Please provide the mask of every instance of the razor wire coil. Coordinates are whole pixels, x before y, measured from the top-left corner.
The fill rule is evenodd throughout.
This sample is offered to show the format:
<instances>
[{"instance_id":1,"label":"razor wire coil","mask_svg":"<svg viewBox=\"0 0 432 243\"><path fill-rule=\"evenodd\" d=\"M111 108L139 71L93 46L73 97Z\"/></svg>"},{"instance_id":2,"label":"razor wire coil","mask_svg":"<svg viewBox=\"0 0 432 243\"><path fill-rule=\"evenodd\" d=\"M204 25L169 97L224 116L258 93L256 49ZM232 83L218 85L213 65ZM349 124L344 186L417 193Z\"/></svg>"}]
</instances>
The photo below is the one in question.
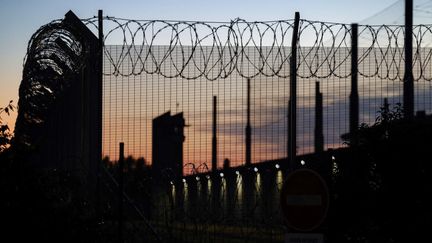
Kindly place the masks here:
<instances>
[{"instance_id":1,"label":"razor wire coil","mask_svg":"<svg viewBox=\"0 0 432 243\"><path fill-rule=\"evenodd\" d=\"M262 21L249 22L242 19L236 19L229 22L178 21L162 20L134 20L111 17L104 17L105 33L104 41L105 45L118 44L122 46L120 54L114 55L105 48L104 54L112 67L110 72L105 72L104 75L125 76L132 76L144 74L157 74L167 78L197 79L202 78L209 80L223 79L235 73L244 78L252 78L258 76L288 78L291 54L291 42L294 20ZM301 20L300 24L297 50L297 76L301 78L317 78L322 79L330 77L347 78L351 76L351 70L342 67L351 63L351 41L352 37L351 26L346 24ZM359 25L359 49L358 68L360 76L400 81L404 79L404 25ZM432 80L432 71L430 65L432 54L432 25L415 25L413 29L413 58L414 80ZM97 18L82 20L90 27L97 28ZM131 67L126 70L120 68L127 63ZM162 54L159 46L164 46Z\"/></svg>"}]
</instances>

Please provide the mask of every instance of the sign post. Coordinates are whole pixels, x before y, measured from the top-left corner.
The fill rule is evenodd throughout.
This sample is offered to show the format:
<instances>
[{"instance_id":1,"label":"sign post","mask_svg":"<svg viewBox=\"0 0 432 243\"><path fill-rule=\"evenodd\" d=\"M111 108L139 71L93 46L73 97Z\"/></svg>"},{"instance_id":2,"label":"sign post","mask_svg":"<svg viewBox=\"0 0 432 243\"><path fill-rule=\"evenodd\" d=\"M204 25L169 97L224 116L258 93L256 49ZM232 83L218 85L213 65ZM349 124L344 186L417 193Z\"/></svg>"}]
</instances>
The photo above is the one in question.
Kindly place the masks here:
<instances>
[{"instance_id":1,"label":"sign post","mask_svg":"<svg viewBox=\"0 0 432 243\"><path fill-rule=\"evenodd\" d=\"M286 220L286 224L291 231L296 233L290 233L286 235L286 242L314 242L316 243L323 242L323 234L311 233L315 230L322 224L327 214L329 203L329 194L327 186L322 177L315 171L308 169L300 169L291 173L287 178L282 187L280 200L282 212Z\"/></svg>"}]
</instances>

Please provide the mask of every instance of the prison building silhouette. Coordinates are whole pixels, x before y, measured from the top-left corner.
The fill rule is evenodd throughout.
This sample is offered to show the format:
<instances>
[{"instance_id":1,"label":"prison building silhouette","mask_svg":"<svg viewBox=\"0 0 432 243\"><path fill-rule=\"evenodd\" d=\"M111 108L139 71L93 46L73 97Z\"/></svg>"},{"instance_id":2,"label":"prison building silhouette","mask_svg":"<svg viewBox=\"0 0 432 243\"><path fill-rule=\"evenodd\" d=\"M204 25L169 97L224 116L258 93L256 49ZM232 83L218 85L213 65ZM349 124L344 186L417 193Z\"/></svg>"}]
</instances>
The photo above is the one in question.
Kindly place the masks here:
<instances>
[{"instance_id":1,"label":"prison building silhouette","mask_svg":"<svg viewBox=\"0 0 432 243\"><path fill-rule=\"evenodd\" d=\"M152 130L153 128L152 149L152 165L153 175L158 176L163 176L165 172L168 176L174 176L175 178L179 178L183 176L183 143L185 139L184 133L185 121L182 113L171 115L170 111L169 111L153 119Z\"/></svg>"}]
</instances>

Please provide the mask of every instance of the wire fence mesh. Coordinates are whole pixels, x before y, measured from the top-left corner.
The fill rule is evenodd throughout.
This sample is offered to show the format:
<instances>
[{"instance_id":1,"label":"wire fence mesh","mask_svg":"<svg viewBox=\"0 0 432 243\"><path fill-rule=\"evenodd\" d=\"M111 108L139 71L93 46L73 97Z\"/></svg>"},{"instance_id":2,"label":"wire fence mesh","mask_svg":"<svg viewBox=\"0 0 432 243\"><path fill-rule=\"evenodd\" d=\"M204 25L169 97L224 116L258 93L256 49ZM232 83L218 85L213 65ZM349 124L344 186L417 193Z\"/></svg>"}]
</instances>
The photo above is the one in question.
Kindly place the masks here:
<instances>
[{"instance_id":1,"label":"wire fence mesh","mask_svg":"<svg viewBox=\"0 0 432 243\"><path fill-rule=\"evenodd\" d=\"M278 202L281 184L285 176L278 167L287 159L289 78L293 21L249 22L239 19L224 23L150 20L131 20L107 17L103 20L106 27L104 55L103 116L103 153L111 165L118 158L117 143L126 143L126 155L139 158L148 166L153 165L153 119L169 111L173 114L182 113L186 124L182 160L184 179L167 176L163 182L156 182L147 175L140 179L147 183L142 187L149 193L135 201L143 209L156 229L170 239L197 242L239 238L254 240L283 241L284 226ZM301 20L300 25L297 64L298 90L297 113L297 150L300 155L314 154L314 140L316 97L316 81L323 96L323 129L325 150L345 147L341 135L349 132L349 97L351 90L351 26L344 24ZM373 124L386 97L392 106L402 102L404 69L404 26L366 26L359 26L358 68L359 72L360 123ZM415 85L415 111L432 112L431 80L432 72L430 65L432 36L431 26L419 25L414 27L413 70ZM252 164L273 160L272 165L257 173L250 168L246 171L241 171L245 162L245 137L247 93L246 81L250 77L251 83ZM218 152L217 169L226 175L211 174L213 96L217 96ZM225 158L229 160L230 171L223 170ZM84 20L89 27L94 26L95 19Z\"/></svg>"}]
</instances>

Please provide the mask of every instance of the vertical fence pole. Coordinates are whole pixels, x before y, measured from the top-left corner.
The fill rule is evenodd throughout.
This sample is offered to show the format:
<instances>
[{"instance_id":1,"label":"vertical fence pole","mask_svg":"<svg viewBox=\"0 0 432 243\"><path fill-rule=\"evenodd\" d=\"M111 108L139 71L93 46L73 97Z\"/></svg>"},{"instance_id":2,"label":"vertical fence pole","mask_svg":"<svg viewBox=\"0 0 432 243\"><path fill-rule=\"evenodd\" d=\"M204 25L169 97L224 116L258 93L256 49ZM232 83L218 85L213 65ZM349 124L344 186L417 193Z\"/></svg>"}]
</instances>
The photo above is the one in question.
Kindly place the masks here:
<instances>
[{"instance_id":1,"label":"vertical fence pole","mask_svg":"<svg viewBox=\"0 0 432 243\"><path fill-rule=\"evenodd\" d=\"M246 166L250 166L251 164L251 122L250 115L251 109L250 111L251 103L251 96L250 91L251 93L250 81L251 81L248 77L247 82L247 122L245 131L246 133L246 150L245 148L246 153L245 157L246 161Z\"/></svg>"},{"instance_id":2,"label":"vertical fence pole","mask_svg":"<svg viewBox=\"0 0 432 243\"><path fill-rule=\"evenodd\" d=\"M404 117L407 119L412 119L414 116L414 87L412 67L413 62L412 61L412 50L413 44L412 46L413 28L413 0L405 0L405 61L405 70L403 88L403 99Z\"/></svg>"},{"instance_id":3,"label":"vertical fence pole","mask_svg":"<svg viewBox=\"0 0 432 243\"><path fill-rule=\"evenodd\" d=\"M217 168L217 96L213 96L213 131L212 150L212 171L215 172L216 172Z\"/></svg>"},{"instance_id":4,"label":"vertical fence pole","mask_svg":"<svg viewBox=\"0 0 432 243\"><path fill-rule=\"evenodd\" d=\"M291 133L292 128L290 127L292 126L291 119L291 96L288 100L288 104L287 121L287 159L290 160L291 146L292 139L291 138L292 134ZM289 163L288 165L289 167L291 163Z\"/></svg>"},{"instance_id":5,"label":"vertical fence pole","mask_svg":"<svg viewBox=\"0 0 432 243\"><path fill-rule=\"evenodd\" d=\"M351 91L349 99L349 130L351 137L351 142L352 146L357 144L357 131L359 124L359 106L358 83L358 24L352 24L351 27L352 31L351 58Z\"/></svg>"},{"instance_id":6,"label":"vertical fence pole","mask_svg":"<svg viewBox=\"0 0 432 243\"><path fill-rule=\"evenodd\" d=\"M291 51L290 74L290 92L288 121L290 125L289 124L288 139L288 156L291 170L294 166L296 156L296 152L297 146L296 142L297 134L296 136L297 105L297 47L300 17L300 13L296 11L295 16L292 40Z\"/></svg>"},{"instance_id":7,"label":"vertical fence pole","mask_svg":"<svg viewBox=\"0 0 432 243\"><path fill-rule=\"evenodd\" d=\"M123 203L124 183L124 144L122 141L119 145L119 151L118 172L119 176L118 191L118 231L119 242L122 243L123 241Z\"/></svg>"},{"instance_id":8,"label":"vertical fence pole","mask_svg":"<svg viewBox=\"0 0 432 243\"><path fill-rule=\"evenodd\" d=\"M103 59L103 14L102 10L98 10L98 37L99 39L97 63L97 86L96 84L97 92L96 90L97 96L97 112L96 116L97 130L98 128L97 135L97 148L96 152L97 154L95 163L96 163L96 208L96 212L98 217L102 216L101 215L101 206L100 175L102 159L102 95Z\"/></svg>"},{"instance_id":9,"label":"vertical fence pole","mask_svg":"<svg viewBox=\"0 0 432 243\"><path fill-rule=\"evenodd\" d=\"M315 101L315 128L314 145L315 153L318 153L323 152L324 148L324 144L323 125L323 97L321 92L320 91L320 84L317 80L316 84Z\"/></svg>"}]
</instances>

